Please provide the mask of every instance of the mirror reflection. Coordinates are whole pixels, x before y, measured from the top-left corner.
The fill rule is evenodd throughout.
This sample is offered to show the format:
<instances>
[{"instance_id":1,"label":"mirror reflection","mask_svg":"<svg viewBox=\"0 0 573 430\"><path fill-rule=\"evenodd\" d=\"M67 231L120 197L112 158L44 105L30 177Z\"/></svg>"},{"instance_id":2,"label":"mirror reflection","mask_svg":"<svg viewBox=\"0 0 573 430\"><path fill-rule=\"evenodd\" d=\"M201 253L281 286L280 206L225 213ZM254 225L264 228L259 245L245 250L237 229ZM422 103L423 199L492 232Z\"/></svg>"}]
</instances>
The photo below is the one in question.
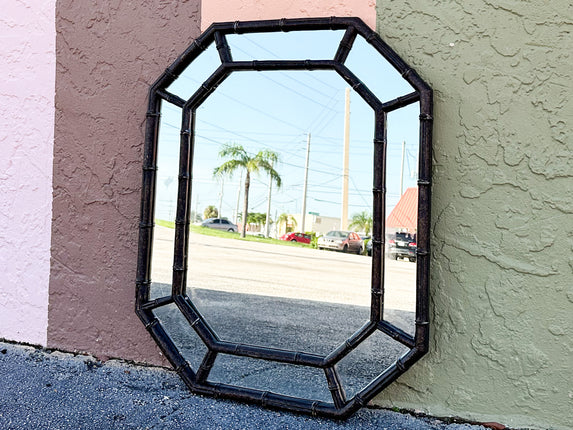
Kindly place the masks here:
<instances>
[{"instance_id":1,"label":"mirror reflection","mask_svg":"<svg viewBox=\"0 0 573 430\"><path fill-rule=\"evenodd\" d=\"M374 114L364 100L334 71L233 72L196 111L187 278L187 295L222 340L327 355L369 320L372 271L371 243L373 170L384 166L373 166ZM384 319L412 335L415 326L418 122L419 106L415 104L388 114L387 135ZM162 106L158 149L151 299L167 296L171 293L181 120L181 110L165 101ZM297 58L332 58L343 31L229 35L229 42L235 59ZM338 366L351 396L408 349L379 332L358 348L360 353L345 357ZM413 91L411 87L359 37L346 65L384 102ZM266 382L252 374L280 367L286 381L294 375L287 365L230 356L216 361L210 380L257 388ZM221 62L213 44L169 87L169 91L187 99ZM166 307L155 313L181 337L175 341L192 363L200 362L205 352L184 319L173 309ZM281 383L272 391L329 401L329 391ZM244 366L244 371L228 373L230 367ZM380 65L372 63L373 58L380 59Z\"/></svg>"},{"instance_id":2,"label":"mirror reflection","mask_svg":"<svg viewBox=\"0 0 573 430\"><path fill-rule=\"evenodd\" d=\"M177 191L177 176L179 160L179 136L181 109L167 102L162 103L162 114L160 121L157 156L157 172L155 202L155 224L152 250L150 299L155 299L171 295L171 283L174 253L175 233L174 229L176 213Z\"/></svg>"}]
</instances>

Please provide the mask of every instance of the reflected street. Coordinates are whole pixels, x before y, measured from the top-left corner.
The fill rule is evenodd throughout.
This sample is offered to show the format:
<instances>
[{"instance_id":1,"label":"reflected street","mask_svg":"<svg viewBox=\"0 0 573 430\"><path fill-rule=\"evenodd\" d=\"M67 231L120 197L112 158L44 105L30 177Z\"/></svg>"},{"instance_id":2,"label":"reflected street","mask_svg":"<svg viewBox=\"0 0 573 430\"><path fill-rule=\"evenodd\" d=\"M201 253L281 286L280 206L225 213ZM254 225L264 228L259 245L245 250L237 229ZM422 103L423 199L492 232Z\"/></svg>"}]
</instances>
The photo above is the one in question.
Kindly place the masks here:
<instances>
[{"instance_id":1,"label":"reflected street","mask_svg":"<svg viewBox=\"0 0 573 430\"><path fill-rule=\"evenodd\" d=\"M371 257L360 255L223 238L191 233L189 242L188 295L222 340L326 355L342 343L368 321L370 313L370 295ZM238 357L220 356L210 376L213 381L256 387L286 394L329 401L330 395L320 370ZM378 332L340 362L338 368L350 396L357 392L408 349ZM386 259L385 302L384 318L412 334L414 325L416 264L403 260ZM174 230L156 225L151 293L153 298L170 295ZM157 314L174 338L185 357L197 368L206 351L174 304L157 310Z\"/></svg>"},{"instance_id":2,"label":"reflected street","mask_svg":"<svg viewBox=\"0 0 573 430\"><path fill-rule=\"evenodd\" d=\"M371 257L311 249L229 239L191 233L190 237L188 287L237 293L289 298L370 307ZM385 309L415 312L415 287L416 265L407 261L386 259L386 284ZM154 259L152 281L163 284L171 284L174 230L156 225Z\"/></svg>"}]
</instances>

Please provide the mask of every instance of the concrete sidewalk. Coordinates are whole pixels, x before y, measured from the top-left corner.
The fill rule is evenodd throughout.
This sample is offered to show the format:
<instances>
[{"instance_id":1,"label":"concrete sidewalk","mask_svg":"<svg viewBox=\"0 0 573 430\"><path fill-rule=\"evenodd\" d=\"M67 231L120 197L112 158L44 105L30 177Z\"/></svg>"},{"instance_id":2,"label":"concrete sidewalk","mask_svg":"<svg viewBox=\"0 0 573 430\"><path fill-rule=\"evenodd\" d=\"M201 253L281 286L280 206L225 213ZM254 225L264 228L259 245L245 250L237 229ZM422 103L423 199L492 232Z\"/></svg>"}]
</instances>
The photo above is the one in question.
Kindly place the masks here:
<instances>
[{"instance_id":1,"label":"concrete sidewalk","mask_svg":"<svg viewBox=\"0 0 573 430\"><path fill-rule=\"evenodd\" d=\"M33 429L51 430L78 429L225 429L331 429L442 430L484 430L486 427L464 424L446 424L436 419L420 418L385 410L363 409L346 421L340 422L263 409L256 406L209 398L191 394L175 373L164 369L131 365L117 360L111 360L103 364L88 356L77 356L0 342L0 428L24 430Z\"/></svg>"}]
</instances>

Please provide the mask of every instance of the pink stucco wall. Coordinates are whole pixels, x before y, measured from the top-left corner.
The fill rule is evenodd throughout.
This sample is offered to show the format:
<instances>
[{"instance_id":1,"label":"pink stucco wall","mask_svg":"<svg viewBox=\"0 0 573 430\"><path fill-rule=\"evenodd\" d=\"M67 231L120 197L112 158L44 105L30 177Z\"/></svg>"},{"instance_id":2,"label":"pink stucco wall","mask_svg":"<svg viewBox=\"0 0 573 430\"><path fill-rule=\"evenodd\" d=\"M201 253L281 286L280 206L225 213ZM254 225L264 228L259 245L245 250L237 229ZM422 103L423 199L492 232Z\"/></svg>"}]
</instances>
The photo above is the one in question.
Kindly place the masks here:
<instances>
[{"instance_id":1,"label":"pink stucco wall","mask_svg":"<svg viewBox=\"0 0 573 430\"><path fill-rule=\"evenodd\" d=\"M77 288L77 282L58 282L69 276L75 276L76 272L67 266L59 245L66 243L67 248L79 245L76 241L62 240L72 225L60 214L69 213L70 202L60 197L67 194L60 191L68 186L69 178L60 175L61 163L56 162L58 174L53 181L55 103L54 99L55 79L56 0L24 0L5 4L0 19L0 61L3 78L0 82L0 142L3 155L0 159L0 270L5 275L0 287L0 338L35 344L46 345L49 324L51 328L51 343L64 348L78 348L73 332L64 322L70 308L70 297L60 294L59 287ZM210 0L201 3L201 27L205 28L215 21L305 17L314 16L358 16L374 29L375 26L375 0L330 1L307 1L275 2L268 0ZM48 324L48 309L53 182L57 184L56 202L59 209L55 213L54 230L59 233L52 252L52 286L54 290L50 302L50 323ZM179 20L180 10L169 11L164 18L172 25ZM189 43L189 36L196 34L194 30L189 32L178 49L170 48L175 55ZM122 355L115 344L107 353ZM199 1L195 1L190 8L197 14ZM58 142L63 142L71 134L62 133ZM60 93L60 105L66 92L62 86ZM138 174L134 174L135 189L139 180ZM189 16L183 15L182 22L189 22ZM141 101L145 97L146 89L143 85ZM170 61L163 60L159 69ZM159 72L149 74L150 80ZM69 26L64 30L69 34ZM62 116L58 124L63 124Z\"/></svg>"},{"instance_id":2,"label":"pink stucco wall","mask_svg":"<svg viewBox=\"0 0 573 430\"><path fill-rule=\"evenodd\" d=\"M251 20L286 18L319 17L336 16L355 16L361 18L366 24L375 30L376 22L376 0L340 0L336 1L316 0L295 0L287 1L265 0L209 0L202 2L201 29L205 30L212 22L218 22L242 20L242 21Z\"/></svg>"},{"instance_id":3,"label":"pink stucco wall","mask_svg":"<svg viewBox=\"0 0 573 430\"><path fill-rule=\"evenodd\" d=\"M211 20L240 20L289 17L324 16L359 16L373 27L375 22L375 0L330 3L326 2L291 2L282 6L269 1L203 1L172 2L159 7L152 3L140 4L125 2L114 8L106 2L79 2L59 0L56 9L57 48L53 192L52 257L50 279L48 346L61 349L84 351L100 357L118 357L164 365L158 349L134 313L134 279L136 268L143 137L148 87L160 74L200 33L199 21L208 26Z\"/></svg>"},{"instance_id":4,"label":"pink stucco wall","mask_svg":"<svg viewBox=\"0 0 573 430\"><path fill-rule=\"evenodd\" d=\"M100 358L117 357L157 364L165 364L158 348L135 313L135 289L144 134L149 86L200 33L199 24L200 0L181 2L126 2L58 0L56 11L56 107L54 151L52 247L52 261L50 279L48 346L59 349L87 352Z\"/></svg>"},{"instance_id":5,"label":"pink stucco wall","mask_svg":"<svg viewBox=\"0 0 573 430\"><path fill-rule=\"evenodd\" d=\"M0 265L3 280L0 284L0 338L35 344L45 345L47 340L48 296L50 258L50 235L52 188L52 162L54 119L55 43L55 0L23 0L3 2L0 17L0 140Z\"/></svg>"}]
</instances>

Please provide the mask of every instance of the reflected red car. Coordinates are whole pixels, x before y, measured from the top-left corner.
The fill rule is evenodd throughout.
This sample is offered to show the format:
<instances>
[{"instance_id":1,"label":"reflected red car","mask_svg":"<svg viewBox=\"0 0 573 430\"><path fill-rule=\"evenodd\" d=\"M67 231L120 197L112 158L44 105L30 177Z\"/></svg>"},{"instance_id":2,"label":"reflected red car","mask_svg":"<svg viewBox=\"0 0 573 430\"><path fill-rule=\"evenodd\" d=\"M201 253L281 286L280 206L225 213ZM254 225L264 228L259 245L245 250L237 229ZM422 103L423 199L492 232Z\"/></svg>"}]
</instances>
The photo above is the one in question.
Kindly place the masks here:
<instances>
[{"instance_id":1,"label":"reflected red car","mask_svg":"<svg viewBox=\"0 0 573 430\"><path fill-rule=\"evenodd\" d=\"M290 241L303 243L308 244L310 244L311 240L311 236L307 234L291 232L287 233L280 237L280 240Z\"/></svg>"},{"instance_id":2,"label":"reflected red car","mask_svg":"<svg viewBox=\"0 0 573 430\"><path fill-rule=\"evenodd\" d=\"M357 233L345 231L329 231L326 235L319 238L317 244L318 249L327 249L345 252L353 252L360 255L363 251L363 241Z\"/></svg>"}]
</instances>

